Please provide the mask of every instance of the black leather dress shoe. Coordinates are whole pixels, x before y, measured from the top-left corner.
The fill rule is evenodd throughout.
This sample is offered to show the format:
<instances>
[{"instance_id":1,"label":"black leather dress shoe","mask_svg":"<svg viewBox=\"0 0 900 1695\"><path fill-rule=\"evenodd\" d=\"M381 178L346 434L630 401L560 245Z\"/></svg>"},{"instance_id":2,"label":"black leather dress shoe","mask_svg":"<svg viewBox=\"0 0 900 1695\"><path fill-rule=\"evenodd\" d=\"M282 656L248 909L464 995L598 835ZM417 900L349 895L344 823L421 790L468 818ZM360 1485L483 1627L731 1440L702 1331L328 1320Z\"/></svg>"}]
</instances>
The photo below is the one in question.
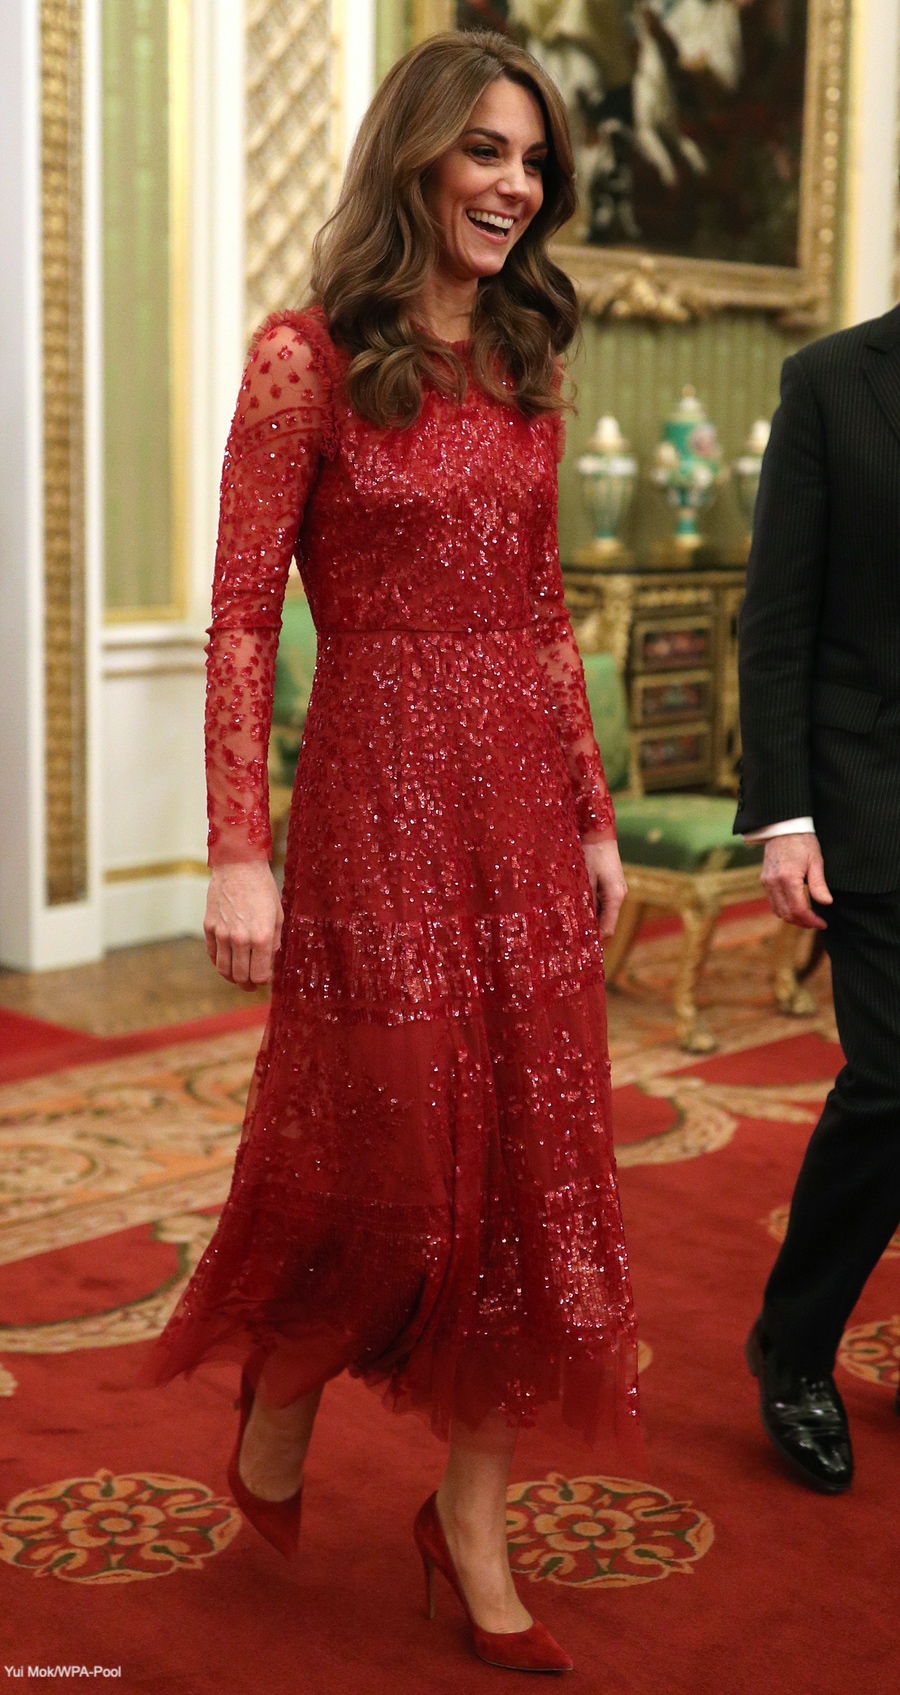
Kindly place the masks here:
<instances>
[{"instance_id":1,"label":"black leather dress shoe","mask_svg":"<svg viewBox=\"0 0 900 1695\"><path fill-rule=\"evenodd\" d=\"M806 1483L823 1494L838 1494L850 1487L853 1475L853 1456L845 1410L832 1376L814 1378L805 1376L776 1356L758 1319L747 1339L745 1354L751 1373L759 1379L761 1420L766 1433L778 1453Z\"/></svg>"}]
</instances>

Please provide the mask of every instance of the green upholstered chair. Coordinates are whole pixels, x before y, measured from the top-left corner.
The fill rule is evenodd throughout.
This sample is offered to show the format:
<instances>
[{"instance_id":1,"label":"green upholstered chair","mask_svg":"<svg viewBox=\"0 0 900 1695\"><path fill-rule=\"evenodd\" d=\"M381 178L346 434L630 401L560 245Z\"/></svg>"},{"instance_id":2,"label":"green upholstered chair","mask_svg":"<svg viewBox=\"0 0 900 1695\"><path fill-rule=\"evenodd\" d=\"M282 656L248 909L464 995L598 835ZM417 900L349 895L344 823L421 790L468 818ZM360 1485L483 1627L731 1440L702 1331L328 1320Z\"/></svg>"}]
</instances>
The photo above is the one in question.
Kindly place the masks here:
<instances>
[{"instance_id":1,"label":"green upholstered chair","mask_svg":"<svg viewBox=\"0 0 900 1695\"><path fill-rule=\"evenodd\" d=\"M275 862L283 859L287 820L289 815L292 789L316 660L316 633L308 603L301 593L290 591L285 601L276 663L272 729L269 753L270 807Z\"/></svg>"},{"instance_id":2,"label":"green upholstered chair","mask_svg":"<svg viewBox=\"0 0 900 1695\"><path fill-rule=\"evenodd\" d=\"M588 700L615 805L619 846L629 890L615 934L605 951L607 982L612 983L623 966L649 906L675 909L681 916L685 934L673 994L676 1029L680 1045L690 1052L709 1052L717 1045L698 1017L696 993L721 907L758 896L762 847L749 847L731 832L736 802L727 796L692 793L641 794L635 779L638 766L633 754L625 693L614 659L608 653L583 654ZM774 986L777 1003L784 1012L808 1015L816 1005L798 982L795 967L797 932L783 925L777 942Z\"/></svg>"}]
</instances>

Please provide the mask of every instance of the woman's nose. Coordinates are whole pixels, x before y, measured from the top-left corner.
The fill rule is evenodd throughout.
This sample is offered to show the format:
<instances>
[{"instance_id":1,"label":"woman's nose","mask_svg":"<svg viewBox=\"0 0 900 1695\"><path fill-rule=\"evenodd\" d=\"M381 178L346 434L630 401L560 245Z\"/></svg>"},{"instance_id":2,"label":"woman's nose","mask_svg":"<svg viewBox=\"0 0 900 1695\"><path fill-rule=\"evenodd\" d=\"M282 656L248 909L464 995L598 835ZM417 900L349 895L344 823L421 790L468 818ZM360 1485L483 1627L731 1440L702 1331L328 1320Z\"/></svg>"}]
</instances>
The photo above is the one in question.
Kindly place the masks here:
<instances>
[{"instance_id":1,"label":"woman's nose","mask_svg":"<svg viewBox=\"0 0 900 1695\"><path fill-rule=\"evenodd\" d=\"M507 164L497 184L499 191L519 198L528 195L528 179L523 161L507 162Z\"/></svg>"}]
</instances>

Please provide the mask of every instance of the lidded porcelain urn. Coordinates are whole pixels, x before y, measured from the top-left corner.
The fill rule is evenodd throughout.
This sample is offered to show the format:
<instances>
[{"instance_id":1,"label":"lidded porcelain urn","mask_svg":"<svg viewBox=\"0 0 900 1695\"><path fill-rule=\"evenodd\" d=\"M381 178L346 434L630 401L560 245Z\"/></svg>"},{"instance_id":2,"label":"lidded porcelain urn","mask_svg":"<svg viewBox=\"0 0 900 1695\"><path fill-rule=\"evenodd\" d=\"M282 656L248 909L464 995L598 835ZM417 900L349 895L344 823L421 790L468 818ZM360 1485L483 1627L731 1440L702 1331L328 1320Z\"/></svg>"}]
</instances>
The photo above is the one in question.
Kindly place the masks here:
<instances>
[{"instance_id":1,"label":"lidded porcelain urn","mask_svg":"<svg viewBox=\"0 0 900 1695\"><path fill-rule=\"evenodd\" d=\"M763 457L770 435L771 425L768 419L760 418L753 423L741 456L734 462L733 471L739 505L747 527L747 541L752 534L754 515L760 480Z\"/></svg>"},{"instance_id":2,"label":"lidded porcelain urn","mask_svg":"<svg viewBox=\"0 0 900 1695\"><path fill-rule=\"evenodd\" d=\"M614 416L604 415L599 420L585 452L577 461L576 468L581 479L584 500L592 519L594 535L588 548L579 550L579 558L587 562L590 558L599 562L626 561L628 556L620 538L632 503L638 472L638 463Z\"/></svg>"}]
</instances>

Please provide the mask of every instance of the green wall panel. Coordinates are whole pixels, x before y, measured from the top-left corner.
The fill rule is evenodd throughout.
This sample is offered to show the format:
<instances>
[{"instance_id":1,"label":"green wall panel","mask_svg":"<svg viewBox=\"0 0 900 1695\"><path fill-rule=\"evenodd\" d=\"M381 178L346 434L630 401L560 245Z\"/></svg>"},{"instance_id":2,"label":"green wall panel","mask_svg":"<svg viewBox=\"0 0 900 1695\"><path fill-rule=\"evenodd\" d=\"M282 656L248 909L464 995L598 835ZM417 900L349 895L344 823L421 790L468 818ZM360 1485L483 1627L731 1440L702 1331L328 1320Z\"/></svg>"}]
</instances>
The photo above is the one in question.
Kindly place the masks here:
<instances>
[{"instance_id":1,"label":"green wall panel","mask_svg":"<svg viewBox=\"0 0 900 1695\"><path fill-rule=\"evenodd\" d=\"M567 454L560 473L560 539L564 558L590 539L590 524L583 505L575 463L602 412L615 414L642 467L626 541L640 549L671 531L674 515L646 478L662 419L686 383L693 384L719 430L724 456L730 462L739 454L754 419L771 416L777 404L780 367L784 358L806 338L783 333L764 314L724 313L702 323L682 326L626 322L613 325L585 319L581 347L570 368L576 387L577 416L569 418ZM711 541L727 546L740 540L743 528L732 487L726 485L700 523Z\"/></svg>"},{"instance_id":2,"label":"green wall panel","mask_svg":"<svg viewBox=\"0 0 900 1695\"><path fill-rule=\"evenodd\" d=\"M164 0L103 0L103 112L106 606L110 614L148 615L169 608L174 600L170 332L168 6Z\"/></svg>"}]
</instances>

